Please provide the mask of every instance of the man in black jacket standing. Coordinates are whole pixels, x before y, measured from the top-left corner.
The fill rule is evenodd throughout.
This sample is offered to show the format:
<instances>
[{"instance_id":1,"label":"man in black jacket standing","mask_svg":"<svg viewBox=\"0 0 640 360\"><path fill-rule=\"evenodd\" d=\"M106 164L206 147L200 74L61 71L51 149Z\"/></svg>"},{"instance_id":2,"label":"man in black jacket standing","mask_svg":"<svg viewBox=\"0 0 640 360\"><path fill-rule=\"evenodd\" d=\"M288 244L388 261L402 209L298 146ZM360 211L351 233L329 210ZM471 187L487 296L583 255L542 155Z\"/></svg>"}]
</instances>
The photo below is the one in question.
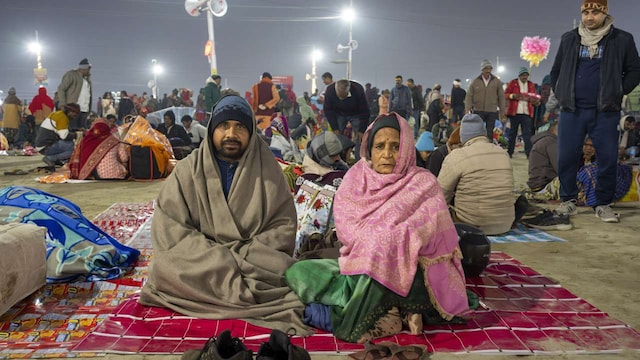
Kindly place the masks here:
<instances>
[{"instance_id":1,"label":"man in black jacket standing","mask_svg":"<svg viewBox=\"0 0 640 360\"><path fill-rule=\"evenodd\" d=\"M610 205L614 200L618 151L618 133L617 126L620 116L622 97L632 91L640 81L640 60L632 35L613 26L613 18L609 16L607 0L584 0L581 9L581 22L578 28L564 34L551 71L551 84L561 108L561 112L558 133L558 162L561 204L555 211L560 214L567 215L575 214L578 191L576 180L582 145L587 134L593 141L598 161L598 174L596 192L598 203L594 208L596 216L606 222L619 222L618 214L612 211Z\"/></svg>"},{"instance_id":2,"label":"man in black jacket standing","mask_svg":"<svg viewBox=\"0 0 640 360\"><path fill-rule=\"evenodd\" d=\"M327 87L324 98L324 113L333 131L337 134L342 134L349 122L356 135L353 139L356 144L355 152L356 160L359 160L359 150L361 138L367 127L370 114L370 109L366 99L365 91L362 85L356 82L345 79L341 79Z\"/></svg>"}]
</instances>

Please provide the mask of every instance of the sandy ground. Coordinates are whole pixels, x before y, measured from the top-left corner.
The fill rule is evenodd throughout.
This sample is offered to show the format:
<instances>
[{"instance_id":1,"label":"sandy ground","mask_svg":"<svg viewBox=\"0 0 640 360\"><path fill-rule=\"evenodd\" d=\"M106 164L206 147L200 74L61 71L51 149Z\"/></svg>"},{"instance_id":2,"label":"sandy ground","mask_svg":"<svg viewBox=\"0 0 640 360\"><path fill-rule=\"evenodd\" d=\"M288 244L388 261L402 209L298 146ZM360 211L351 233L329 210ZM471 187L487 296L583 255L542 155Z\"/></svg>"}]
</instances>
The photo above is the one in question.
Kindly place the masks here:
<instances>
[{"instance_id":1,"label":"sandy ground","mask_svg":"<svg viewBox=\"0 0 640 360\"><path fill-rule=\"evenodd\" d=\"M640 224L640 207L616 208L621 214L621 222L617 224L606 224L596 218L591 208L583 208L579 214L571 218L575 229L551 233L569 241L562 243L523 243L494 245L493 250L504 251L543 274L558 281L566 288L612 316L629 324L636 329L640 329L640 308L637 303L640 298ZM2 175L6 171L19 168L27 171L41 165L38 158L0 156L0 186L21 185L33 187L67 198L80 206L86 217L91 219L115 202L140 202L153 200L164 182L108 181L78 184L41 184L33 180L37 175ZM619 355L560 355L544 357L548 359L640 359L640 352L629 351ZM527 176L527 159L520 153L514 156L513 163L516 186L525 184ZM513 356L464 355L436 354L432 359L475 358L489 359L495 357L502 359L517 358ZM106 359L179 359L181 356L139 356L109 355ZM314 356L314 359L324 359L328 356Z\"/></svg>"}]
</instances>

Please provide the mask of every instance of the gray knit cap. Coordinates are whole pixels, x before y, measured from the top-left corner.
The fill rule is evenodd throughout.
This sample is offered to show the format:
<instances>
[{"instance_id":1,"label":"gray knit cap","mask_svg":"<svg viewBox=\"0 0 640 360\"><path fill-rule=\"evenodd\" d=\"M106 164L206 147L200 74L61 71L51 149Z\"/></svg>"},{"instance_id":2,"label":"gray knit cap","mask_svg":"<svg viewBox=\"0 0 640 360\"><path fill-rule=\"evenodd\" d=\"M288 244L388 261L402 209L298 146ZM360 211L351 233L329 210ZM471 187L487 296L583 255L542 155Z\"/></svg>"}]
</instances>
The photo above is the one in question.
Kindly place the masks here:
<instances>
[{"instance_id":1,"label":"gray knit cap","mask_svg":"<svg viewBox=\"0 0 640 360\"><path fill-rule=\"evenodd\" d=\"M483 59L481 63L481 70L485 69L485 68L489 67L493 68L493 66L491 62L487 59Z\"/></svg>"},{"instance_id":2,"label":"gray knit cap","mask_svg":"<svg viewBox=\"0 0 640 360\"><path fill-rule=\"evenodd\" d=\"M212 133L218 125L228 120L233 120L241 122L249 131L250 135L253 133L254 120L253 115L253 111L245 99L236 95L227 95L220 99L213 109L209 126L209 132Z\"/></svg>"},{"instance_id":3,"label":"gray knit cap","mask_svg":"<svg viewBox=\"0 0 640 360\"><path fill-rule=\"evenodd\" d=\"M486 127L484 122L480 116L476 114L466 114L462 119L460 129L460 139L462 144L466 143L470 139L480 136L486 136Z\"/></svg>"}]
</instances>

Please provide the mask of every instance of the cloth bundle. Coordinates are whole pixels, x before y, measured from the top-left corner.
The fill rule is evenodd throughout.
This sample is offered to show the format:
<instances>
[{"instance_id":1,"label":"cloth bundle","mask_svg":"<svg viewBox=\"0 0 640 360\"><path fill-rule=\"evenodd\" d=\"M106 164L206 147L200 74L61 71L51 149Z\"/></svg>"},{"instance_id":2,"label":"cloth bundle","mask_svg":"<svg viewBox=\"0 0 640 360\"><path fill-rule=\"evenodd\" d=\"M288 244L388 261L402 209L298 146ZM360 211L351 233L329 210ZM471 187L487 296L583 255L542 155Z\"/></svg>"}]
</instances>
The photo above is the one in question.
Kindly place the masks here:
<instances>
[{"instance_id":1,"label":"cloth bundle","mask_svg":"<svg viewBox=\"0 0 640 360\"><path fill-rule=\"evenodd\" d=\"M30 224L14 223L0 225L0 273L0 316L12 306L44 285L46 276L45 241L45 228Z\"/></svg>"}]
</instances>

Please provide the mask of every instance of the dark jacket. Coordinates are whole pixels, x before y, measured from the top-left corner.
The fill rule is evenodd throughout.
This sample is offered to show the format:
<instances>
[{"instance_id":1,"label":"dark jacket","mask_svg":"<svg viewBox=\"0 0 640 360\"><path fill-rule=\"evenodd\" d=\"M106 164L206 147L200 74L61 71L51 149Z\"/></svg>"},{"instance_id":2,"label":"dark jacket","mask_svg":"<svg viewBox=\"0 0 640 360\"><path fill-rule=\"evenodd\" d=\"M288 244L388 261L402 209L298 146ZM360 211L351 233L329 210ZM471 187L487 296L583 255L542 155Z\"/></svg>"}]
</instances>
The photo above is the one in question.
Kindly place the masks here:
<instances>
[{"instance_id":1,"label":"dark jacket","mask_svg":"<svg viewBox=\"0 0 640 360\"><path fill-rule=\"evenodd\" d=\"M527 182L530 189L537 191L545 186L557 176L557 163L558 153L557 136L550 131L545 131L534 135L531 139L533 146L529 156L529 170L528 168L529 178Z\"/></svg>"},{"instance_id":2,"label":"dark jacket","mask_svg":"<svg viewBox=\"0 0 640 360\"><path fill-rule=\"evenodd\" d=\"M173 139L177 138L181 139L183 143L182 145L187 145L191 144L191 139L183 126L175 124L170 127L168 131L166 126L163 122L158 126L157 130L165 135L169 139Z\"/></svg>"},{"instance_id":3,"label":"dark jacket","mask_svg":"<svg viewBox=\"0 0 640 360\"><path fill-rule=\"evenodd\" d=\"M612 112L621 110L622 96L632 91L640 82L640 61L633 37L631 34L622 30L612 27L610 33L601 40L603 51L600 68L600 85L597 108L598 112ZM576 28L566 33L562 36L559 48L550 74L551 80L551 85L560 105L561 111L572 112L576 111L575 100L575 77L578 61L581 38Z\"/></svg>"},{"instance_id":4,"label":"dark jacket","mask_svg":"<svg viewBox=\"0 0 640 360\"><path fill-rule=\"evenodd\" d=\"M364 89L359 83L350 80L350 96L341 101L338 97L335 88L336 83L331 84L326 88L323 108L327 119L333 130L338 130L338 116L352 117L356 117L360 120L359 129L355 129L360 132L365 132L368 123L370 112Z\"/></svg>"},{"instance_id":5,"label":"dark jacket","mask_svg":"<svg viewBox=\"0 0 640 360\"><path fill-rule=\"evenodd\" d=\"M453 108L460 107L464 108L464 103L466 96L466 91L460 87L457 87L453 86L451 92L451 105Z\"/></svg>"},{"instance_id":6,"label":"dark jacket","mask_svg":"<svg viewBox=\"0 0 640 360\"><path fill-rule=\"evenodd\" d=\"M204 89L205 101L205 111L211 113L214 105L219 101L221 97L221 93L220 86L216 83L212 81L207 83Z\"/></svg>"},{"instance_id":7,"label":"dark jacket","mask_svg":"<svg viewBox=\"0 0 640 360\"><path fill-rule=\"evenodd\" d=\"M427 170L431 171L432 174L437 177L439 175L443 162L445 158L449 153L449 149L446 144L436 148L434 152L432 153L424 164L424 166Z\"/></svg>"}]
</instances>

